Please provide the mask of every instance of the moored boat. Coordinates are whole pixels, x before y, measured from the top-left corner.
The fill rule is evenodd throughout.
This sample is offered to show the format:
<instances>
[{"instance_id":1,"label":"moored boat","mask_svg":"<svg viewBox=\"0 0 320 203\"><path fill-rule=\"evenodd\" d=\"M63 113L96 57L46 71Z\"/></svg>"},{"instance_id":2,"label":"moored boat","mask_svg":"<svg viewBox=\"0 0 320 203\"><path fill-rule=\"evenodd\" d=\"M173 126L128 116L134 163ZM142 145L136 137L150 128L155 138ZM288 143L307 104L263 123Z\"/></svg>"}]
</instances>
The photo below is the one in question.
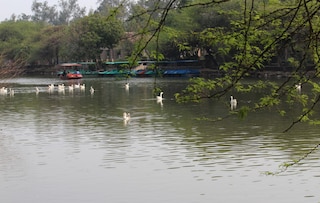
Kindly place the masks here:
<instances>
[{"instance_id":1,"label":"moored boat","mask_svg":"<svg viewBox=\"0 0 320 203\"><path fill-rule=\"evenodd\" d=\"M63 75L65 74L60 75L60 78L63 79L80 79L84 76L80 73L66 73L68 74Z\"/></svg>"},{"instance_id":2,"label":"moored boat","mask_svg":"<svg viewBox=\"0 0 320 203\"><path fill-rule=\"evenodd\" d=\"M81 64L75 63L62 63L64 64L60 64L59 67L63 67L64 68L63 72L59 72L58 75L61 79L80 79L84 76L79 72L78 68L82 66Z\"/></svg>"}]
</instances>

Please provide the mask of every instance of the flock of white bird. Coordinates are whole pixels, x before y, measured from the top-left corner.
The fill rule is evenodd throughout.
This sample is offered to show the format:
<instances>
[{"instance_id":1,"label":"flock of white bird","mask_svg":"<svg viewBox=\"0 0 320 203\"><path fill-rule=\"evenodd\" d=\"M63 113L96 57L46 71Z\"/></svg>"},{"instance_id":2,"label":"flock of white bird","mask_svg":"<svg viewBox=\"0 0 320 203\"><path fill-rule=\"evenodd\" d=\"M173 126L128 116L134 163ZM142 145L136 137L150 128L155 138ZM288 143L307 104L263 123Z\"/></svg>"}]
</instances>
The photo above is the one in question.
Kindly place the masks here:
<instances>
[{"instance_id":1,"label":"flock of white bird","mask_svg":"<svg viewBox=\"0 0 320 203\"><path fill-rule=\"evenodd\" d=\"M131 116L129 112L123 112L123 120L125 125L129 123L131 118ZM157 104L158 103L162 104L160 105L163 106L163 103L162 102L164 98L163 99L163 94L165 93L161 92L156 97ZM129 83L127 83L129 82L125 83L124 87L126 91L127 90L128 91L130 87Z\"/></svg>"},{"instance_id":2,"label":"flock of white bird","mask_svg":"<svg viewBox=\"0 0 320 203\"><path fill-rule=\"evenodd\" d=\"M62 83L63 84L59 84L56 86L53 84L48 85L47 90L50 93L54 92L57 89L58 92L65 92L67 90L71 93L75 90L79 89L77 90L85 91L86 87L86 85L84 84L79 84L81 83L76 84L66 85ZM93 94L94 94L95 90L91 85L90 89L90 93ZM38 87L36 87L36 93L39 93L40 91Z\"/></svg>"},{"instance_id":3,"label":"flock of white bird","mask_svg":"<svg viewBox=\"0 0 320 203\"><path fill-rule=\"evenodd\" d=\"M238 104L236 99L232 96L230 96L230 108L231 110L235 110L237 108L237 104ZM300 83L296 84L295 85L295 89L296 89L298 94L301 94L302 86L302 84Z\"/></svg>"},{"instance_id":4,"label":"flock of white bird","mask_svg":"<svg viewBox=\"0 0 320 203\"><path fill-rule=\"evenodd\" d=\"M86 88L85 84L81 84L79 83L77 84L73 84L66 86L63 84L59 84L56 86L53 84L48 85L47 90L50 93L54 92L56 88L58 92L65 92L66 88L71 94L74 90L78 89L84 92ZM2 87L1 89L0 87L0 95L8 95L13 96L15 91L11 88ZM236 109L238 104L237 99L232 96L230 96L230 107L231 111ZM129 112L124 112L123 115L123 119L126 125L129 122L131 117ZM160 94L156 96L157 103L160 103L162 107L163 96L164 92L160 92ZM299 83L294 86L299 94L301 93L301 83ZM124 88L125 86L125 90L129 90L130 85L128 84L130 83L125 83ZM91 85L90 90L89 90L91 94L94 94L95 90ZM37 94L41 91L40 90L37 86L36 88L36 92Z\"/></svg>"},{"instance_id":5,"label":"flock of white bird","mask_svg":"<svg viewBox=\"0 0 320 203\"><path fill-rule=\"evenodd\" d=\"M7 89L9 88L3 87L1 88L0 89L0 95L6 95L10 94L8 95L13 96L14 94L14 90L11 88Z\"/></svg>"},{"instance_id":6,"label":"flock of white bird","mask_svg":"<svg viewBox=\"0 0 320 203\"><path fill-rule=\"evenodd\" d=\"M66 85L62 83L63 84L54 85L56 84L50 84L46 87L46 91L49 93L53 93L53 92L57 91L60 93L65 93L66 90L68 90L70 94L71 93L76 90L85 91L86 87L86 85L84 84L79 84L81 83L76 84ZM2 87L1 89L0 87L0 95L8 95L13 96L14 94L14 90L11 88ZM129 112L124 112L123 115L123 119L125 123L128 123L129 122L131 117ZM156 96L156 98L157 102L162 104L163 96L163 92L160 93L160 94ZM44 89L43 88L35 87L35 93L38 94L42 91L40 90L44 91ZM125 83L124 88L128 91L130 87L129 83ZM89 90L91 94L94 94L95 90L92 86L91 86Z\"/></svg>"},{"instance_id":7,"label":"flock of white bird","mask_svg":"<svg viewBox=\"0 0 320 203\"><path fill-rule=\"evenodd\" d=\"M57 90L59 93L63 93L67 90L70 92L68 93L73 93L73 91L78 89L82 91L85 91L86 87L85 84L81 84L79 83L77 84L73 84L65 86L64 84L60 84L56 85L52 84L48 85L46 89L48 93L52 93ZM0 90L0 95L5 96L7 95L14 96L15 92L13 88L1 87ZM36 94L39 94L41 90L40 89L39 87L35 87L35 90ZM94 94L95 90L92 86L91 86L89 90L91 94Z\"/></svg>"}]
</instances>

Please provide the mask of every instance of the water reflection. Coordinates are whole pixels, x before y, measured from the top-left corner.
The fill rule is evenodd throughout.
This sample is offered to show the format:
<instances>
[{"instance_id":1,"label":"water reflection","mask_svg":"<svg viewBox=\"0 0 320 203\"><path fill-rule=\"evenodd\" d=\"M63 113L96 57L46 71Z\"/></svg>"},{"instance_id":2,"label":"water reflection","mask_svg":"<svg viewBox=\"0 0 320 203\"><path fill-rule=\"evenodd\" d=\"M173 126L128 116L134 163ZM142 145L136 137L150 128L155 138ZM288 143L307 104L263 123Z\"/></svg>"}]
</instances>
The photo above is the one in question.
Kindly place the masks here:
<instances>
[{"instance_id":1,"label":"water reflection","mask_svg":"<svg viewBox=\"0 0 320 203\"><path fill-rule=\"evenodd\" d=\"M227 114L229 110L229 101L206 101L201 104L177 104L173 99L173 94L181 89L186 82L182 80L163 80L158 81L165 93L165 98L160 104L152 94L153 79L131 79L129 91L123 86L124 82L108 78L82 79L81 84L85 83L87 87L94 86L95 92L91 94L88 87L85 91L75 90L71 92L47 91L47 84L61 84L60 80L37 78L23 78L12 81L16 93L14 97L0 97L1 118L0 155L0 195L5 202L103 202L107 200L113 202L237 202L241 200L248 202L268 202L271 196L275 201L282 199L292 202L316 202L320 198L317 190L319 183L318 166L318 151L311 155L300 164L277 176L264 176L263 171L275 171L282 162L298 158L320 141L317 127L298 125L295 130L285 134L281 133L285 125L290 124L290 118L280 117L268 111L255 113L243 120L234 117L218 122L214 122L196 119L204 117L213 118ZM124 123L123 112L130 112L130 120ZM38 95L35 87L39 87ZM244 101L240 98L239 103Z\"/></svg>"}]
</instances>

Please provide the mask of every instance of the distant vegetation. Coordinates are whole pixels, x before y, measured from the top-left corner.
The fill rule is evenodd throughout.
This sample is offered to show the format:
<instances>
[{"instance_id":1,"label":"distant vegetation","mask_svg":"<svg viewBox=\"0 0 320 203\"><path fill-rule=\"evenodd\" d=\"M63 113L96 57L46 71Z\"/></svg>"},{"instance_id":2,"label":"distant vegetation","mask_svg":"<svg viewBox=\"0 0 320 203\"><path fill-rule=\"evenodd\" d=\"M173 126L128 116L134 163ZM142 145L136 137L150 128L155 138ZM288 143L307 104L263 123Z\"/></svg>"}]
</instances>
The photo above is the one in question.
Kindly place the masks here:
<instances>
[{"instance_id":1,"label":"distant vegetation","mask_svg":"<svg viewBox=\"0 0 320 203\"><path fill-rule=\"evenodd\" d=\"M86 11L86 7L81 9L76 0L61 0L58 5L49 5L47 1L42 2L35 0L31 8L32 15L20 14L13 15L0 24L0 52L9 61L24 60L27 65L39 64L54 65L62 62L89 61L136 59L159 59L160 54L167 60L190 59L205 59L207 67L221 67L226 70L230 66L229 62L236 60L244 65L254 64L253 69L258 69L267 64L296 64L303 59L303 64L315 64L313 51L316 45L319 13L316 9L318 5L318 1L303 1L253 0L248 1L236 0L171 0L157 1L101 0L97 10ZM308 34L311 29L315 35ZM248 57L243 60L243 54Z\"/></svg>"}]
</instances>

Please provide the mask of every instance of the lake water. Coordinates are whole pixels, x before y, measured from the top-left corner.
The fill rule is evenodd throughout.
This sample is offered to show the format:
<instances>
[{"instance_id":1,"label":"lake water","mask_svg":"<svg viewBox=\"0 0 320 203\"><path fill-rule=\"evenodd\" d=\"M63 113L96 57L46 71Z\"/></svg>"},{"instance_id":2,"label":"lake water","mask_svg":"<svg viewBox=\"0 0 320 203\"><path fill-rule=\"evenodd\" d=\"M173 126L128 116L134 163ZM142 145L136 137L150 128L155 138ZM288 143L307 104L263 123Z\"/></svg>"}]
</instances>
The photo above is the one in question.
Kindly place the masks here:
<instances>
[{"instance_id":1,"label":"lake water","mask_svg":"<svg viewBox=\"0 0 320 203\"><path fill-rule=\"evenodd\" d=\"M5 80L15 91L14 96L0 95L1 118L0 125L0 202L9 203L106 203L168 203L257 202L262 203L273 202L282 203L320 202L320 172L319 151L317 150L298 164L277 175L266 175L265 172L278 172L280 164L298 159L320 142L319 127L299 124L286 134L281 132L292 123L291 117L281 117L276 113L268 110L250 114L244 121L234 117L217 122L197 120L204 117L213 118L229 114L228 98L224 101L205 101L199 104L177 104L174 100L174 93L180 91L186 84L186 79L161 79L156 82L164 90L164 99L162 103L157 102L152 93L155 81L150 78L131 78L129 91L125 90L123 81L112 78L86 78L80 81L86 85L86 91L74 90L72 94L66 89L65 93L56 91L49 93L46 86L51 83L68 85L73 81L62 81L55 78L25 78ZM251 100L240 95L236 95L239 107ZM122 117L123 112L130 112L132 118L126 124ZM89 92L90 85L96 89L93 95ZM40 90L37 94L36 87Z\"/></svg>"}]
</instances>

